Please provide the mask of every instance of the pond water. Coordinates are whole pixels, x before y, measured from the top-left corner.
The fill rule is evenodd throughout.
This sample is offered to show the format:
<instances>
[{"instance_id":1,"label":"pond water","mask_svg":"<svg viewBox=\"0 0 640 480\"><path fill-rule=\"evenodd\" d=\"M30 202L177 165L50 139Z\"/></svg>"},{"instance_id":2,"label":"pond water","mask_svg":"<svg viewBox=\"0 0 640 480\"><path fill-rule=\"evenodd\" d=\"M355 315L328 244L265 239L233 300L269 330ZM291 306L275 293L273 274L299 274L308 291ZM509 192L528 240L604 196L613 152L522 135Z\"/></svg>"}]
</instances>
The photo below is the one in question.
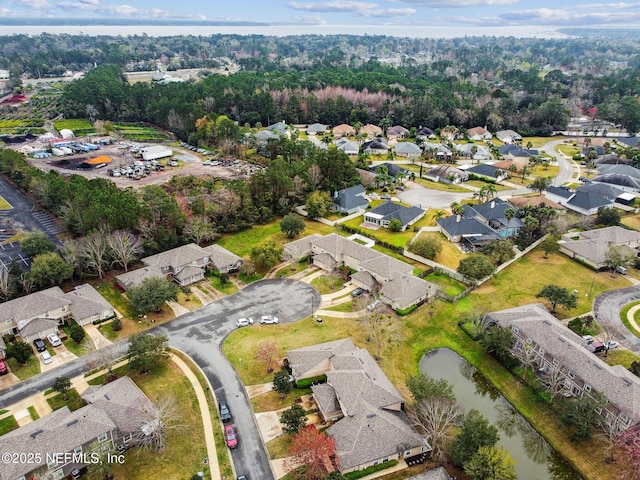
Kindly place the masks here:
<instances>
[{"instance_id":1,"label":"pond water","mask_svg":"<svg viewBox=\"0 0 640 480\"><path fill-rule=\"evenodd\" d=\"M452 385L457 400L464 408L465 412L475 408L499 429L500 436L499 445L509 452L516 461L516 470L519 480L577 480L581 478L543 438L502 396L477 370L455 352L448 349L437 349L424 355L419 366L420 372L436 379L445 379Z\"/></svg>"}]
</instances>

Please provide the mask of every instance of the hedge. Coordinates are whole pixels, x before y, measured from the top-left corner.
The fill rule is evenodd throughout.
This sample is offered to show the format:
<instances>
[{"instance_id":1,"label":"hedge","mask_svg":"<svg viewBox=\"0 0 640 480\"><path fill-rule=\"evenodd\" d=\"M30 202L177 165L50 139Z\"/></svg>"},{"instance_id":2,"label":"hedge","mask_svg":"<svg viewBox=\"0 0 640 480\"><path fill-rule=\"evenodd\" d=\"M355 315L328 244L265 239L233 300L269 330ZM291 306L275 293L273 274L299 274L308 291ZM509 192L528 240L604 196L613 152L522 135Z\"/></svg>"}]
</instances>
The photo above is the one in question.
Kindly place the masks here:
<instances>
[{"instance_id":1,"label":"hedge","mask_svg":"<svg viewBox=\"0 0 640 480\"><path fill-rule=\"evenodd\" d=\"M398 315L403 316L405 316L417 309L418 305L416 304L413 305L403 310L399 309L395 309L395 311Z\"/></svg>"},{"instance_id":2,"label":"hedge","mask_svg":"<svg viewBox=\"0 0 640 480\"><path fill-rule=\"evenodd\" d=\"M319 376L308 378L303 379L296 381L296 387L300 389L308 388L314 384L326 383L328 377L324 374Z\"/></svg>"},{"instance_id":3,"label":"hedge","mask_svg":"<svg viewBox=\"0 0 640 480\"><path fill-rule=\"evenodd\" d=\"M397 460L393 460L381 463L377 465L371 466L363 470L351 472L344 474L344 477L349 480L359 479L376 472L390 468L398 464Z\"/></svg>"}]
</instances>

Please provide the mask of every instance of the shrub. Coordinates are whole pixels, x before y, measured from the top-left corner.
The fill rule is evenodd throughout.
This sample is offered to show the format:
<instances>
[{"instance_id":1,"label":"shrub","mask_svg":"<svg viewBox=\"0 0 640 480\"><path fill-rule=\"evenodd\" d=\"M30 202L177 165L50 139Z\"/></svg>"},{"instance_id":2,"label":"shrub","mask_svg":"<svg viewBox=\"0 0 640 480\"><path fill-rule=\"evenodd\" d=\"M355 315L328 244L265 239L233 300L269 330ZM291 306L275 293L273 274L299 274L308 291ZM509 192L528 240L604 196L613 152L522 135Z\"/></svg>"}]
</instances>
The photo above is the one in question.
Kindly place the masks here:
<instances>
[{"instance_id":1,"label":"shrub","mask_svg":"<svg viewBox=\"0 0 640 480\"><path fill-rule=\"evenodd\" d=\"M112 321L112 330L115 331L120 331L122 328L122 324L121 320L117 317Z\"/></svg>"},{"instance_id":2,"label":"shrub","mask_svg":"<svg viewBox=\"0 0 640 480\"><path fill-rule=\"evenodd\" d=\"M326 383L327 379L326 375L320 375L320 376L303 379L297 381L296 384L297 388L302 389L309 388L311 385L316 384Z\"/></svg>"},{"instance_id":3,"label":"shrub","mask_svg":"<svg viewBox=\"0 0 640 480\"><path fill-rule=\"evenodd\" d=\"M377 465L371 466L363 470L346 473L344 477L349 480L354 480L362 478L373 473L393 467L398 464L397 460L393 460L381 463Z\"/></svg>"},{"instance_id":4,"label":"shrub","mask_svg":"<svg viewBox=\"0 0 640 480\"><path fill-rule=\"evenodd\" d=\"M405 309L396 309L395 311L398 315L403 316L405 316L416 310L418 306L416 304L413 305Z\"/></svg>"}]
</instances>

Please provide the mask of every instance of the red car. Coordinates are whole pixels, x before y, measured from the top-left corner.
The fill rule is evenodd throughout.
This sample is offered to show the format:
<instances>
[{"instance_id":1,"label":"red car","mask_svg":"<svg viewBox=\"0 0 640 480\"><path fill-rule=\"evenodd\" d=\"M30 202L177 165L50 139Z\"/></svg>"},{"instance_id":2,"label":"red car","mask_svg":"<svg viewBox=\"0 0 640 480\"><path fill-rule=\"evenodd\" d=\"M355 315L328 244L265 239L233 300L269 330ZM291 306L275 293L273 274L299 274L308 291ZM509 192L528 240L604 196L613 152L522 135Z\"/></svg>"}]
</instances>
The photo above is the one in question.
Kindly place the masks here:
<instances>
[{"instance_id":1,"label":"red car","mask_svg":"<svg viewBox=\"0 0 640 480\"><path fill-rule=\"evenodd\" d=\"M229 425L228 425L226 426L225 427L225 436L226 442L228 447L232 449L237 447L238 443L238 442L233 426Z\"/></svg>"},{"instance_id":2,"label":"red car","mask_svg":"<svg viewBox=\"0 0 640 480\"><path fill-rule=\"evenodd\" d=\"M9 372L8 368L6 364L3 360L0 360L0 375L4 375L8 373Z\"/></svg>"}]
</instances>

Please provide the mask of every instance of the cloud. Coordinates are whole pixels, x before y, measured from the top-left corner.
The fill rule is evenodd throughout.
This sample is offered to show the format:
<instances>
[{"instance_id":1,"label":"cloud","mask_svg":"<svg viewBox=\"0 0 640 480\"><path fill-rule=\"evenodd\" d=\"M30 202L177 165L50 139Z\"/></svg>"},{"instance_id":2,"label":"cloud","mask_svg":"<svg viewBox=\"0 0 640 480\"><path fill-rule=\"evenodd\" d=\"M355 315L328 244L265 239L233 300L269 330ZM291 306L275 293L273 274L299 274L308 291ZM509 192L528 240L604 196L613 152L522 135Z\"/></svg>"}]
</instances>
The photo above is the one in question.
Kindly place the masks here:
<instances>
[{"instance_id":1,"label":"cloud","mask_svg":"<svg viewBox=\"0 0 640 480\"><path fill-rule=\"evenodd\" d=\"M640 13L630 13L621 18L619 11L597 13L589 12L583 13L578 10L563 10L555 9L541 8L537 9L526 10L504 13L499 17L512 24L542 25L565 26L594 25L611 24L615 23L620 24L636 24L640 22Z\"/></svg>"},{"instance_id":2,"label":"cloud","mask_svg":"<svg viewBox=\"0 0 640 480\"><path fill-rule=\"evenodd\" d=\"M391 9L379 8L378 4L374 3L345 0L333 0L316 3L289 2L289 7L298 10L328 13L336 13L340 12L353 13L362 17L380 17L384 18L391 17L400 17L409 16L415 14L416 10L412 8L389 8Z\"/></svg>"},{"instance_id":3,"label":"cloud","mask_svg":"<svg viewBox=\"0 0 640 480\"><path fill-rule=\"evenodd\" d=\"M312 25L323 25L327 24L327 21L319 15L312 15L308 16L297 16L291 17L294 21L301 24Z\"/></svg>"},{"instance_id":4,"label":"cloud","mask_svg":"<svg viewBox=\"0 0 640 480\"><path fill-rule=\"evenodd\" d=\"M389 0L395 3L406 3L423 7L442 8L456 8L463 7L484 6L488 5L492 6L499 5L505 5L519 2L520 0Z\"/></svg>"},{"instance_id":5,"label":"cloud","mask_svg":"<svg viewBox=\"0 0 640 480\"><path fill-rule=\"evenodd\" d=\"M576 5L575 8L578 9L627 9L640 8L640 3L630 3L620 2L618 3L613 3L609 4L605 3L597 4L592 4Z\"/></svg>"},{"instance_id":6,"label":"cloud","mask_svg":"<svg viewBox=\"0 0 640 480\"><path fill-rule=\"evenodd\" d=\"M154 8L150 9L141 9L128 5L100 5L98 0L80 0L76 2L58 2L57 7L64 11L88 11L107 16L111 16L128 17L135 16L143 18L162 18L189 19L206 20L205 15L172 12Z\"/></svg>"},{"instance_id":7,"label":"cloud","mask_svg":"<svg viewBox=\"0 0 640 480\"><path fill-rule=\"evenodd\" d=\"M14 4L31 9L41 10L50 8L49 3L45 0L8 0L8 3Z\"/></svg>"}]
</instances>

